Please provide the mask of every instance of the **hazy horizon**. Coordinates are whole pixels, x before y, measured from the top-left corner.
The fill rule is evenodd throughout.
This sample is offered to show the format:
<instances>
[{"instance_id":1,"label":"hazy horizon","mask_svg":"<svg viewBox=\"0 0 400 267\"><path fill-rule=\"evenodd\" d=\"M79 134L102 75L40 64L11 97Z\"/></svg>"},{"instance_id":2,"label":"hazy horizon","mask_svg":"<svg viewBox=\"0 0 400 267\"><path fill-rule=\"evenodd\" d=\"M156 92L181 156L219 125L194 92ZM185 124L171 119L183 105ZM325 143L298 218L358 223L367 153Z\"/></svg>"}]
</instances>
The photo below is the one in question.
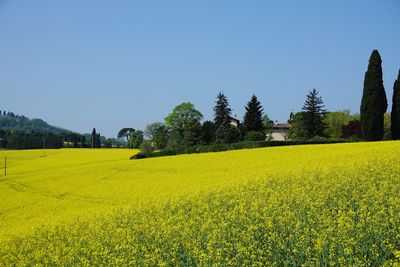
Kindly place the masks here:
<instances>
[{"instance_id":1,"label":"hazy horizon","mask_svg":"<svg viewBox=\"0 0 400 267\"><path fill-rule=\"evenodd\" d=\"M0 1L0 91L0 110L7 110L33 118L41 118L50 124L82 133L89 133L94 126L103 135L114 138L120 128L127 127L142 129L149 123L162 120L174 107L183 102L192 102L203 114L205 119L212 119L215 97L220 90L227 95L234 113L242 120L245 106L253 93L258 97L270 119L286 122L291 111L300 111L309 90L318 89L328 111L348 109L353 113L359 112L364 76L372 49L378 49L382 57L383 77L390 110L393 85L400 67L400 40L398 25L400 2L395 0L380 2L370 0L323 2L304 1L254 2L209 1L203 2L165 1L123 1L119 2L93 1Z\"/></svg>"}]
</instances>

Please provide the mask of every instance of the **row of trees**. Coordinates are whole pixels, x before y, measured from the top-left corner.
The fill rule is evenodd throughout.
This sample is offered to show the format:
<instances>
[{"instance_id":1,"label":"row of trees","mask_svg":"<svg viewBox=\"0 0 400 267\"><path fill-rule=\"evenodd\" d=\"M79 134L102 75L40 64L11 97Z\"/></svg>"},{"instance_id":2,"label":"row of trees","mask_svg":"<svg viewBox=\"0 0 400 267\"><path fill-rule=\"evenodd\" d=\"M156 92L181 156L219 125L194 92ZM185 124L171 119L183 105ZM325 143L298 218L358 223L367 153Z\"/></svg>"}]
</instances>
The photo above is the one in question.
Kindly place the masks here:
<instances>
[{"instance_id":1,"label":"row of trees","mask_svg":"<svg viewBox=\"0 0 400 267\"><path fill-rule=\"evenodd\" d=\"M28 118L22 115L16 114L13 112L7 111L5 110L1 111L0 109L0 116L7 117L15 118L24 119L28 119Z\"/></svg>"},{"instance_id":2,"label":"row of trees","mask_svg":"<svg viewBox=\"0 0 400 267\"><path fill-rule=\"evenodd\" d=\"M33 132L25 133L21 131L17 130L13 131L1 130L0 128L0 148L15 149L33 149L46 147L49 148L59 148L63 147L63 139L64 137L58 134L50 133L45 133Z\"/></svg>"},{"instance_id":3,"label":"row of trees","mask_svg":"<svg viewBox=\"0 0 400 267\"><path fill-rule=\"evenodd\" d=\"M363 94L360 111L360 119L363 136L366 141L377 141L383 139L385 133L384 128L385 114L388 105L387 102L386 95L383 83L382 60L378 51L374 50L371 55L369 62L368 68L365 74ZM392 100L391 123L391 133L392 139L396 140L400 139L400 72L399 70L398 78L394 83Z\"/></svg>"},{"instance_id":4,"label":"row of trees","mask_svg":"<svg viewBox=\"0 0 400 267\"><path fill-rule=\"evenodd\" d=\"M319 138L325 138L338 139L342 138L363 139L369 141L387 139L400 139L400 74L394 85L392 114L385 114L387 107L386 95L384 90L382 76L381 59L378 51L374 50L371 56L368 69L365 75L363 96L359 114L351 115L349 111L326 112L322 99L318 94L318 91L314 89L309 92L301 111L290 115L289 122L291 126L288 138L295 140L305 140ZM170 114L165 118L164 123L156 122L148 125L144 132L148 140L147 147L158 149L217 143L231 143L243 140L264 140L270 131L272 123L267 116L263 114L263 107L254 94L246 106L246 111L242 124L231 117L231 110L227 97L222 93L218 93L214 110L214 120L201 123L203 116L189 101L176 106Z\"/></svg>"},{"instance_id":5,"label":"row of trees","mask_svg":"<svg viewBox=\"0 0 400 267\"><path fill-rule=\"evenodd\" d=\"M378 51L374 50L371 55L367 71L365 75L363 95L359 114L352 115L347 111L329 112L325 110L322 98L318 95L318 91L314 89L309 92L302 110L295 114L291 113L289 121L291 127L289 135L289 139L302 140L317 138L331 138L335 139L344 138L362 139L369 141L387 139L400 139L400 73L394 84L392 114L385 114L387 107L387 102L383 84L381 63L381 59ZM228 100L224 94L219 92L214 109L214 121L206 121L201 124L202 114L189 102L178 105L165 119L165 123L154 123L147 126L145 132L146 137L150 140L152 147L158 149L216 143L231 143L243 140L264 140L272 123L267 116L263 116L263 107L254 94L246 107L243 123L235 122L232 118Z\"/></svg>"},{"instance_id":6,"label":"row of trees","mask_svg":"<svg viewBox=\"0 0 400 267\"><path fill-rule=\"evenodd\" d=\"M291 122L292 126L289 137L293 139L330 138L349 138L362 139L368 141L386 140L391 139L396 140L400 139L400 71L393 88L392 109L391 113L386 113L387 107L387 102L386 95L383 83L383 77L381 65L382 61L378 51L374 50L371 55L367 71L365 74L363 94L360 109L360 114L350 115L349 112L326 112L321 97L318 96L318 92L314 89L307 95L307 99L302 111L291 116Z\"/></svg>"},{"instance_id":7,"label":"row of trees","mask_svg":"<svg viewBox=\"0 0 400 267\"><path fill-rule=\"evenodd\" d=\"M263 108L257 97L253 95L245 108L246 110L242 124L231 115L232 111L229 104L228 98L221 92L217 95L214 110L214 119L205 121L201 123L203 116L201 112L197 110L193 104L189 102L182 103L174 108L171 113L166 116L163 122L155 122L146 126L144 133L147 139L142 145L148 150L155 149L159 150L164 148L175 149L186 146L233 143L243 140L249 140L253 141L260 140L265 140L266 134L272 123L265 114L263 117Z\"/></svg>"},{"instance_id":8,"label":"row of trees","mask_svg":"<svg viewBox=\"0 0 400 267\"><path fill-rule=\"evenodd\" d=\"M0 149L28 149L51 148L99 148L104 147L108 148L117 147L122 147L126 145L122 140L111 138L106 139L105 137L96 132L95 127L91 134L82 134L71 132L54 133L54 132L27 131L15 130L6 130L0 129Z\"/></svg>"},{"instance_id":9,"label":"row of trees","mask_svg":"<svg viewBox=\"0 0 400 267\"><path fill-rule=\"evenodd\" d=\"M132 128L124 128L119 131L117 139L107 139L101 136L94 127L91 134L81 134L70 132L56 132L50 133L37 130L24 131L18 130L15 126L33 129L30 125L40 125L41 129L63 131L59 128L52 127L41 121L37 121L5 111L0 112L0 117L11 130L1 130L0 135L0 147L7 148L41 148L47 144L47 147L88 147L92 148L109 147L118 147L125 145L130 148L162 149L166 148L173 149L186 146L233 143L244 140L253 141L265 140L270 134L273 123L264 112L262 105L254 94L245 107L245 114L242 123L232 116L228 99L223 93L219 93L216 98L213 119L202 122L203 116L191 102L182 103L174 108L171 113L166 116L163 122L157 122L147 125L145 131L136 130ZM317 90L313 89L308 94L304 105L301 111L291 115L288 122L292 125L288 138L295 140L304 140L316 138L355 138L370 141L386 139L400 139L400 72L393 88L393 101L391 114L386 113L387 103L382 76L381 58L378 51L374 50L370 58L367 72L365 74L363 94L360 110L360 114L352 115L347 111L327 112ZM121 143L121 138L126 138L126 143Z\"/></svg>"},{"instance_id":10,"label":"row of trees","mask_svg":"<svg viewBox=\"0 0 400 267\"><path fill-rule=\"evenodd\" d=\"M28 133L28 132L47 133L59 134L72 133L71 131L50 125L44 121L40 119L31 119L25 116L17 114L13 112L7 111L0 112L0 129L7 131L13 131L17 130Z\"/></svg>"}]
</instances>

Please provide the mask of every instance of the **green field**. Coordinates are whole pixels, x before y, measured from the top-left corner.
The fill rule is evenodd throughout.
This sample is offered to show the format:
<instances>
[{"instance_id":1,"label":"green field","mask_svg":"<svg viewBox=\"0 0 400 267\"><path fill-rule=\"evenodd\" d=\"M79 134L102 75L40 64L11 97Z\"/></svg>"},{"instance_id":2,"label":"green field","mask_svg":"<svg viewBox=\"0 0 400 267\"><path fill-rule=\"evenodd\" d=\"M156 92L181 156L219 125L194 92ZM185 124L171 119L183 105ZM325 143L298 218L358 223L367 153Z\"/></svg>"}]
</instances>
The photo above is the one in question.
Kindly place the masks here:
<instances>
[{"instance_id":1,"label":"green field","mask_svg":"<svg viewBox=\"0 0 400 267\"><path fill-rule=\"evenodd\" d=\"M44 158L41 150L19 151L0 151L0 158L7 156L7 176L0 176L0 265L68 265L72 266L115 265L169 265L337 265L348 266L397 264L400 259L400 142L374 142L366 143L280 147L201 154L186 155L130 161L133 150L81 149L48 150Z\"/></svg>"}]
</instances>

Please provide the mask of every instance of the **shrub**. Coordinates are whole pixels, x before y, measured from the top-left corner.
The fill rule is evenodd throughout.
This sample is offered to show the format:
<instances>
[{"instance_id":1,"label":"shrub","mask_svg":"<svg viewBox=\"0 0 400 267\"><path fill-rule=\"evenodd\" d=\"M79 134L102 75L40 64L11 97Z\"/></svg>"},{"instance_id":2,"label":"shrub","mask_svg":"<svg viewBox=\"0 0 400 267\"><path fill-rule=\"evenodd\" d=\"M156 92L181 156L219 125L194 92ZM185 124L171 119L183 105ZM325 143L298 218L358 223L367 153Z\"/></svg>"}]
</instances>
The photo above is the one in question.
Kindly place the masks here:
<instances>
[{"instance_id":1,"label":"shrub","mask_svg":"<svg viewBox=\"0 0 400 267\"><path fill-rule=\"evenodd\" d=\"M149 157L158 157L185 154L216 152L226 151L230 150L247 149L269 147L295 145L318 144L329 144L349 142L360 141L358 140L349 140L343 139L333 140L321 137L316 137L310 140L299 140L277 141L245 141L236 143L226 144L216 144L204 146L199 146L183 147L175 149L166 149L152 152L148 154L144 153L143 151L131 157L131 159L141 159Z\"/></svg>"},{"instance_id":2,"label":"shrub","mask_svg":"<svg viewBox=\"0 0 400 267\"><path fill-rule=\"evenodd\" d=\"M250 131L246 133L245 138L246 141L264 141L266 138L264 134L264 133L257 131Z\"/></svg>"},{"instance_id":3,"label":"shrub","mask_svg":"<svg viewBox=\"0 0 400 267\"><path fill-rule=\"evenodd\" d=\"M147 140L146 140L142 142L141 147L141 153L142 153L147 156L149 156L153 151L153 147L151 141Z\"/></svg>"}]
</instances>

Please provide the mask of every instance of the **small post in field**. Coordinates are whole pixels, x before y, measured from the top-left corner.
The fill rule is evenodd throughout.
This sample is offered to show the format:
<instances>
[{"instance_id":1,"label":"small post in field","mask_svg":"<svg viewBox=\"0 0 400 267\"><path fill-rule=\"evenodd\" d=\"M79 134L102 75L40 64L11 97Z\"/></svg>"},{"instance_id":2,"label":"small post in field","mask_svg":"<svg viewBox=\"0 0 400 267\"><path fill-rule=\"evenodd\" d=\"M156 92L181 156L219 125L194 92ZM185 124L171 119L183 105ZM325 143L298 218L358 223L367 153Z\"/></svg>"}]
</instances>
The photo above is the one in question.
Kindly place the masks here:
<instances>
[{"instance_id":1,"label":"small post in field","mask_svg":"<svg viewBox=\"0 0 400 267\"><path fill-rule=\"evenodd\" d=\"M7 158L5 155L4 162L4 176L6 176L7 172L6 173L7 163Z\"/></svg>"},{"instance_id":2,"label":"small post in field","mask_svg":"<svg viewBox=\"0 0 400 267\"><path fill-rule=\"evenodd\" d=\"M47 139L43 138L43 157L47 156L46 155L46 150L45 152L46 144L46 140Z\"/></svg>"}]
</instances>

